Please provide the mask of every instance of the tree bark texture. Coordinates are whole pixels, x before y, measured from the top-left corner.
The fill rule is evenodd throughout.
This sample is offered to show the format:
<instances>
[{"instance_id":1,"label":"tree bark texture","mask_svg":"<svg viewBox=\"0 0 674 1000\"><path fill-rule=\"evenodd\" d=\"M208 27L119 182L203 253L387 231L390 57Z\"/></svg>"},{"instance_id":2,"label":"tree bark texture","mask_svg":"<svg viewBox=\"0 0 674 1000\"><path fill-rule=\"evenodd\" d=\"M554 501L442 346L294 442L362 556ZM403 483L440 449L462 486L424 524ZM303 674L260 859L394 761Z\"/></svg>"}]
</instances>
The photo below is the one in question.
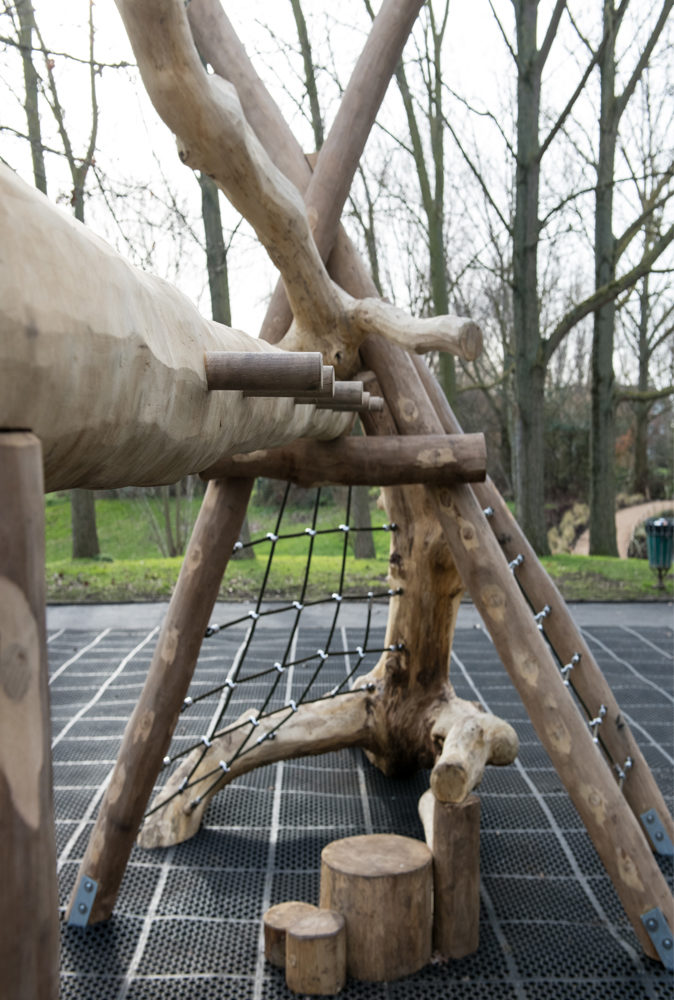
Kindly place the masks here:
<instances>
[{"instance_id":1,"label":"tree bark texture","mask_svg":"<svg viewBox=\"0 0 674 1000\"><path fill-rule=\"evenodd\" d=\"M3 882L0 894L0 991L11 1000L57 1000L59 993L59 924L54 825L45 612L43 483L40 444L33 434L0 430L0 674L0 868Z\"/></svg>"}]
</instances>

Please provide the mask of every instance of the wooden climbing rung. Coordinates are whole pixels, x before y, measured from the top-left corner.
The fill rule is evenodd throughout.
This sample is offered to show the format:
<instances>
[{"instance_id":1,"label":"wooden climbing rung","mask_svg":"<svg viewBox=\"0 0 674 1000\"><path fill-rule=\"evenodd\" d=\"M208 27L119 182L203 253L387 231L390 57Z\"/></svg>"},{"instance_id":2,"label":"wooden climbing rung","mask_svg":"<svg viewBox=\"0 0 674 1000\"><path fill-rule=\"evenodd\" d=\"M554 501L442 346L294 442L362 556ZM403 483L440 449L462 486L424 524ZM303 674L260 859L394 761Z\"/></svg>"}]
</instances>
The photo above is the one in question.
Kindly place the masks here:
<instances>
[{"instance_id":1,"label":"wooden climbing rung","mask_svg":"<svg viewBox=\"0 0 674 1000\"><path fill-rule=\"evenodd\" d=\"M288 390L283 394L292 395L296 392L314 390L321 391L323 386L323 360L320 352L271 352L267 351L253 352L227 352L220 351L205 353L205 369L208 388L212 390L241 390L254 391L265 396L268 390L278 394L278 390Z\"/></svg>"}]
</instances>

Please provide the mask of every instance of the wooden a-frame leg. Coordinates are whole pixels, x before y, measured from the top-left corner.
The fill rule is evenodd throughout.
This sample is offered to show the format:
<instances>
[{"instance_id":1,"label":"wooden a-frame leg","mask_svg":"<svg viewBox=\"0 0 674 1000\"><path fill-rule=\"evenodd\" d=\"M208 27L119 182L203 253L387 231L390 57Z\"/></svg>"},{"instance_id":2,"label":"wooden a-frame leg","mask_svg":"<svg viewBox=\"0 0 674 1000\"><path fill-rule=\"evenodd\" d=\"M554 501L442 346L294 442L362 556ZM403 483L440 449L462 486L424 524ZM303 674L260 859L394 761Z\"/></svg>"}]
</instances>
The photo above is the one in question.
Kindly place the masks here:
<instances>
[{"instance_id":1,"label":"wooden a-frame leg","mask_svg":"<svg viewBox=\"0 0 674 1000\"><path fill-rule=\"evenodd\" d=\"M45 615L43 471L40 441L30 432L0 432L0 869L3 882L0 892L0 993L15 1000L56 1000L59 994L59 925L53 805Z\"/></svg>"},{"instance_id":2,"label":"wooden a-frame leg","mask_svg":"<svg viewBox=\"0 0 674 1000\"><path fill-rule=\"evenodd\" d=\"M219 590L221 580L242 526L253 481L241 480L215 480L209 483L185 556L179 578L164 621L142 693L126 729L116 764L82 862L68 911L68 917L79 885L83 878L94 879L99 885L88 923L106 920L111 914L132 847L165 755L195 668L201 645Z\"/></svg>"}]
</instances>

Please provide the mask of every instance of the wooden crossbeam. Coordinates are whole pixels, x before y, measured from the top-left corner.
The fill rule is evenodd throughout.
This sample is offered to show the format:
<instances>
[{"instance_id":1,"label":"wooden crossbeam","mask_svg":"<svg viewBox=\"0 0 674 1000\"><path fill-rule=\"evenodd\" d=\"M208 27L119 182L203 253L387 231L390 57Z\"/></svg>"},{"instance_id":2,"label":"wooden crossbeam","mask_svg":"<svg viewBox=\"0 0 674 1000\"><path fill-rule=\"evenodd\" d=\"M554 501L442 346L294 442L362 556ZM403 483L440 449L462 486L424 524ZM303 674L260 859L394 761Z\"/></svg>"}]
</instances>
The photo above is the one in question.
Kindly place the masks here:
<instances>
[{"instance_id":1,"label":"wooden crossbeam","mask_svg":"<svg viewBox=\"0 0 674 1000\"><path fill-rule=\"evenodd\" d=\"M445 485L460 481L478 482L486 476L486 446L483 434L466 435L423 435L411 437L347 437L319 444L305 438L287 447L236 455L215 464L201 474L204 479L268 477L290 481L306 488L321 485L367 485L382 486L421 483Z\"/></svg>"}]
</instances>

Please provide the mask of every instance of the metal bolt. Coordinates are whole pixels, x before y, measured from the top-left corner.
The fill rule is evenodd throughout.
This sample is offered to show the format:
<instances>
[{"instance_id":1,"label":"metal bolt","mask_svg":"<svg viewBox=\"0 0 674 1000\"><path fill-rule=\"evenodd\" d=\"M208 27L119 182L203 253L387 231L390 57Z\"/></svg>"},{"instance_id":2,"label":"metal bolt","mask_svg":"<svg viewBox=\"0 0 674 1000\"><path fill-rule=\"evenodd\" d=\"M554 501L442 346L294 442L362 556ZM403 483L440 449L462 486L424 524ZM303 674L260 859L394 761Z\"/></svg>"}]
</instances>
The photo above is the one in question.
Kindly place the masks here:
<instances>
[{"instance_id":1,"label":"metal bolt","mask_svg":"<svg viewBox=\"0 0 674 1000\"><path fill-rule=\"evenodd\" d=\"M658 927L658 923L655 918L651 917L646 922L647 929L651 931L655 931Z\"/></svg>"},{"instance_id":2,"label":"metal bolt","mask_svg":"<svg viewBox=\"0 0 674 1000\"><path fill-rule=\"evenodd\" d=\"M654 835L654 839L658 841L662 841L664 839L664 835L663 832L658 830L659 831L656 831Z\"/></svg>"},{"instance_id":3,"label":"metal bolt","mask_svg":"<svg viewBox=\"0 0 674 1000\"><path fill-rule=\"evenodd\" d=\"M84 884L84 889L87 893L91 893L92 892L94 888L94 884L90 881L86 881Z\"/></svg>"},{"instance_id":4,"label":"metal bolt","mask_svg":"<svg viewBox=\"0 0 674 1000\"><path fill-rule=\"evenodd\" d=\"M648 813L646 817L646 820L649 824L654 822L655 820L655 815L652 813Z\"/></svg>"},{"instance_id":5,"label":"metal bolt","mask_svg":"<svg viewBox=\"0 0 674 1000\"><path fill-rule=\"evenodd\" d=\"M673 945L672 939L670 938L664 938L661 943L662 947L667 950L671 950Z\"/></svg>"},{"instance_id":6,"label":"metal bolt","mask_svg":"<svg viewBox=\"0 0 674 1000\"><path fill-rule=\"evenodd\" d=\"M87 913L88 908L86 904L82 902L78 906L78 911L83 915Z\"/></svg>"}]
</instances>

